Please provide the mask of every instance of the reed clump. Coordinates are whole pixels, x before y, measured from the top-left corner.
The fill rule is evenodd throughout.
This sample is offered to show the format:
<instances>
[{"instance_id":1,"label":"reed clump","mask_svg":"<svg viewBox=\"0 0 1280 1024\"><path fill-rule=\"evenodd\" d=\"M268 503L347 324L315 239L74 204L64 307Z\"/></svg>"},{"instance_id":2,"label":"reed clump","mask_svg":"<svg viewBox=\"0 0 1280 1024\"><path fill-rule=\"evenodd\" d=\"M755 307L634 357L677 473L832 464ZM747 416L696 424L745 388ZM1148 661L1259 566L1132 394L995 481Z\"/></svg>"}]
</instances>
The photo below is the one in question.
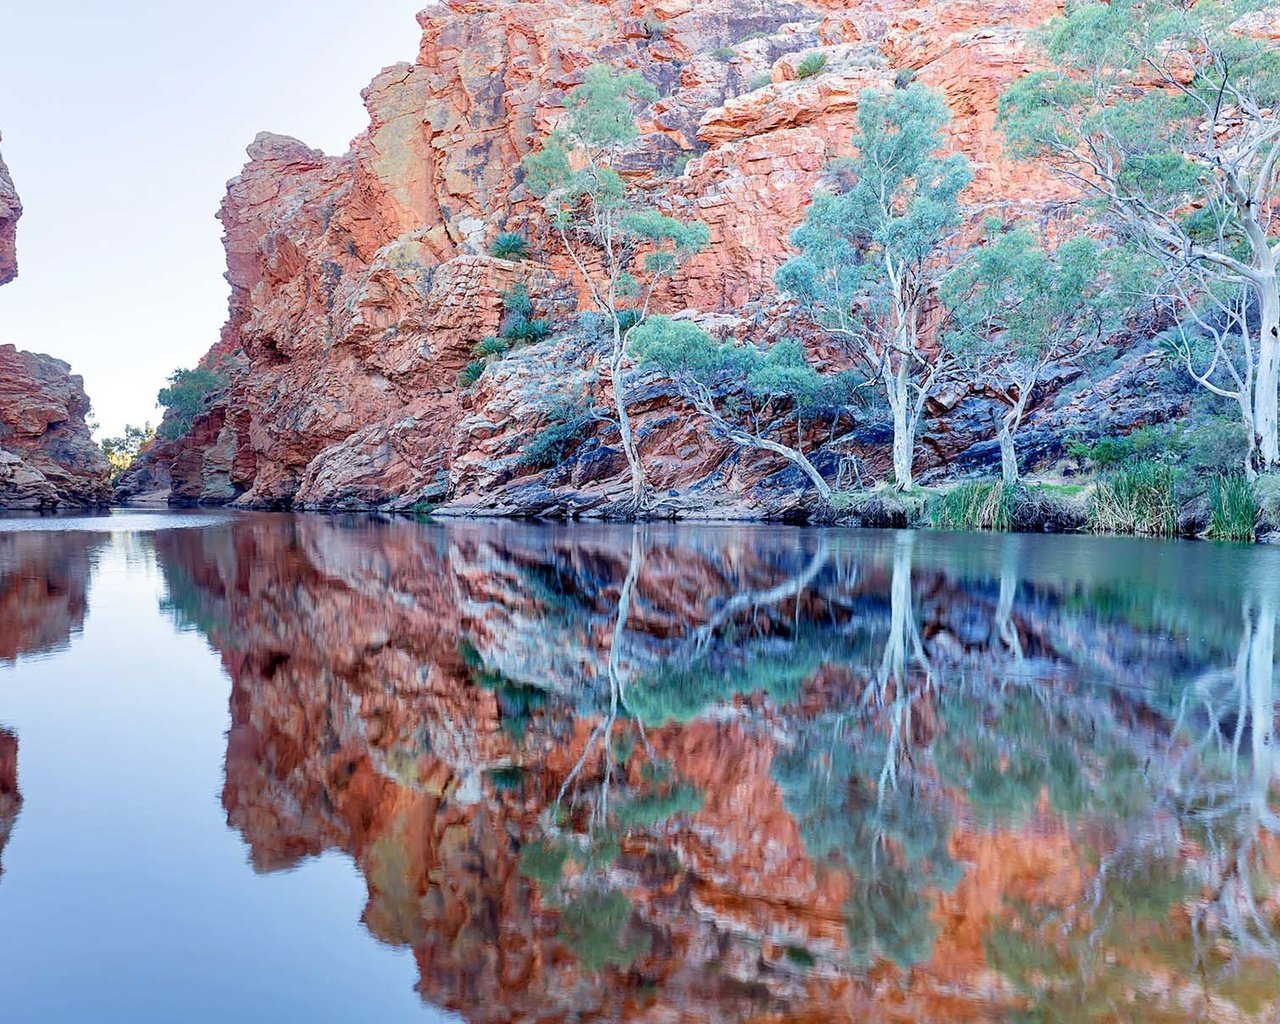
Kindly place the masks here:
<instances>
[{"instance_id":1,"label":"reed clump","mask_svg":"<svg viewBox=\"0 0 1280 1024\"><path fill-rule=\"evenodd\" d=\"M1252 483L1241 473L1216 476L1210 483L1209 494L1209 521L1207 536L1213 539L1252 542L1256 540L1259 514L1259 507Z\"/></svg>"},{"instance_id":2,"label":"reed clump","mask_svg":"<svg viewBox=\"0 0 1280 1024\"><path fill-rule=\"evenodd\" d=\"M1141 462L1130 466L1120 467L1099 476L1090 507L1090 519L1093 530L1100 533L1133 534L1168 537L1178 534L1177 470L1171 464L1159 462Z\"/></svg>"}]
</instances>

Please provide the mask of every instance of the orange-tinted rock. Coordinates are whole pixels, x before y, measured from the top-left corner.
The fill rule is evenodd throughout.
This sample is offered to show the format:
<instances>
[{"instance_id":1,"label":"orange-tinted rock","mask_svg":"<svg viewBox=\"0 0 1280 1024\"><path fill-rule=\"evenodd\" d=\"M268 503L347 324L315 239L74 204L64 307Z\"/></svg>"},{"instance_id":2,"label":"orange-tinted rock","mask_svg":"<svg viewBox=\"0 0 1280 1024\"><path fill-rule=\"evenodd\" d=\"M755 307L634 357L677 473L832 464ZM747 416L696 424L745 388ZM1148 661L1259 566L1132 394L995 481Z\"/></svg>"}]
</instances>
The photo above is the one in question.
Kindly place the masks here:
<instances>
[{"instance_id":1,"label":"orange-tinted rock","mask_svg":"<svg viewBox=\"0 0 1280 1024\"><path fill-rule=\"evenodd\" d=\"M702 2L447 0L419 14L423 38L415 61L388 66L363 93L370 124L343 157L327 156L285 136L259 135L221 207L231 296L228 322L206 361L234 364L230 389L184 439L152 449L123 489L133 493L172 482L173 499L303 507L444 505L454 512L602 514L628 490L615 427L591 412L613 404L590 329L572 316L590 305L585 283L521 181L520 161L564 118L564 98L593 62L639 71L660 95L640 116L641 140L619 159L623 174L669 212L706 221L712 242L654 297L656 310L697 309L727 321L726 330L757 342L793 332L792 311L774 293L774 273L789 254L789 239L830 159L849 154L862 89L894 87L912 77L941 90L954 114L948 145L972 159L976 177L966 196L979 216L993 207L1056 217L1062 186L1005 158L994 122L999 92L1030 68L1027 33L1060 10L1055 0L953 0L924 4L898 0L708 0ZM651 484L683 515L790 515L803 500L804 481L773 456L726 450L653 381L638 381L631 400ZM558 313L555 338L495 361L470 393L456 387L457 372L497 322L501 289L522 278ZM978 394L953 417L962 397L935 406L937 436L920 447L921 471L948 466L991 432L991 396ZM547 471L522 464L521 454L545 429L568 416L584 426L568 461ZM818 456L833 478L843 455L856 454L874 473L888 463L884 424L862 423L843 447ZM534 260L513 265L483 256L494 236L509 229L528 235ZM820 52L827 60L819 74L801 77L804 58ZM995 445L984 444L972 461L992 465ZM829 423L812 431L815 444L832 434Z\"/></svg>"},{"instance_id":2,"label":"orange-tinted rock","mask_svg":"<svg viewBox=\"0 0 1280 1024\"><path fill-rule=\"evenodd\" d=\"M8 169L0 155L0 285L7 283L17 275L16 233L17 223L22 213L22 206Z\"/></svg>"},{"instance_id":3,"label":"orange-tinted rock","mask_svg":"<svg viewBox=\"0 0 1280 1024\"><path fill-rule=\"evenodd\" d=\"M22 797L18 787L18 739L15 734L0 727L0 855L2 855L22 806ZM3 864L0 860L0 875L3 875Z\"/></svg>"},{"instance_id":4,"label":"orange-tinted rock","mask_svg":"<svg viewBox=\"0 0 1280 1024\"><path fill-rule=\"evenodd\" d=\"M109 467L103 453L91 437L85 419L91 407L81 377L71 375L69 365L50 356L20 351L12 344L0 344L0 509L49 509L64 506L104 506L110 499ZM10 282L17 274L16 227L23 210L6 165L0 157L0 286Z\"/></svg>"},{"instance_id":5,"label":"orange-tinted rock","mask_svg":"<svg viewBox=\"0 0 1280 1024\"><path fill-rule=\"evenodd\" d=\"M90 407L81 376L71 375L68 364L49 356L20 351L10 344L0 346L0 508L30 509L69 506L90 507L104 505L110 500L109 467L102 452L89 433L85 419Z\"/></svg>"}]
</instances>

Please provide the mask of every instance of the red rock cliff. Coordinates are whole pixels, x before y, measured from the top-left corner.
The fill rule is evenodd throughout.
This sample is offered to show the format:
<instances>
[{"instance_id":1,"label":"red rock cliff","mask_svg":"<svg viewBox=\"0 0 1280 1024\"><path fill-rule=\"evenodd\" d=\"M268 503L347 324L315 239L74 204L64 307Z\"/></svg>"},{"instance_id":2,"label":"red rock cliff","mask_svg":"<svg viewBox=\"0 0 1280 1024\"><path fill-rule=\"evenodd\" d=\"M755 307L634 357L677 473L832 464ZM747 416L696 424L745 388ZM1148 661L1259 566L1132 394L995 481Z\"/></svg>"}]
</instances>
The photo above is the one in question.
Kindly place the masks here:
<instances>
[{"instance_id":1,"label":"red rock cliff","mask_svg":"<svg viewBox=\"0 0 1280 1024\"><path fill-rule=\"evenodd\" d=\"M22 213L22 206L7 167L0 155L0 285L7 283L17 275L16 234L17 223Z\"/></svg>"},{"instance_id":2,"label":"red rock cliff","mask_svg":"<svg viewBox=\"0 0 1280 1024\"><path fill-rule=\"evenodd\" d=\"M184 439L158 447L125 485L125 493L172 482L172 498L265 506L412 505L425 500L458 510L570 513L602 508L625 491L625 469L611 425L594 424L567 462L545 473L523 465L520 455L557 406L602 403L597 339L574 318L581 284L521 185L520 161L550 129L586 66L602 61L639 71L661 94L641 118L642 142L626 159L627 173L674 211L706 221L712 242L659 300L667 307L720 312L739 333L760 337L799 330L773 291L773 273L787 255L787 240L828 160L848 152L859 90L911 75L943 92L953 112L952 144L972 159L977 175L967 197L976 210L1020 205L1049 218L1063 205L1059 186L1004 158L993 125L999 91L1027 69L1026 32L1059 11L1054 0L943 0L922 4L904 0L612 0L591 4L554 0L448 0L419 14L423 40L416 60L383 70L363 93L371 122L344 157L329 157L285 136L259 135L221 205L231 295L229 320L206 360L225 367L230 382ZM654 487L681 492L689 509L728 515L779 512L802 488L781 463L710 446L657 383L640 381L633 400L641 449ZM525 280L540 311L557 322L553 337L492 364L471 391L455 385L472 347L500 321L502 291ZM944 466L989 432L989 419L973 408L949 419L921 454L925 466ZM495 234L523 230L533 241L534 261L514 263L484 255ZM849 436L846 447L875 465L885 460L884 433L871 424ZM800 79L796 64L817 47L828 56L824 74ZM1101 401L1086 412L1099 420L1122 414ZM1058 414L1046 408L1033 412L1027 430Z\"/></svg>"},{"instance_id":3,"label":"red rock cliff","mask_svg":"<svg viewBox=\"0 0 1280 1024\"><path fill-rule=\"evenodd\" d=\"M0 345L0 508L27 509L106 505L110 498L109 467L98 445L92 440L85 419L90 407L81 377L71 375L69 365L50 356L20 351L12 344ZM0 157L0 286L12 280L17 275L16 227L22 208L6 166Z\"/></svg>"}]
</instances>

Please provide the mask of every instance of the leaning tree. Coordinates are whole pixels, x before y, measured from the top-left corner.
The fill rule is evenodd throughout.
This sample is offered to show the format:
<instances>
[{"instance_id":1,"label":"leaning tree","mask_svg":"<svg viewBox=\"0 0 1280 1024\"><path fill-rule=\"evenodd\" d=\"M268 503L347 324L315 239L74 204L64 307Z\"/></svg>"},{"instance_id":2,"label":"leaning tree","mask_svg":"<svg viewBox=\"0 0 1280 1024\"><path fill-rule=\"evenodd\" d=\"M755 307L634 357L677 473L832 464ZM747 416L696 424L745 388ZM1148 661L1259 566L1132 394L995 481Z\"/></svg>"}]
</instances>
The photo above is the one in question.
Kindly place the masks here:
<instances>
[{"instance_id":1,"label":"leaning tree","mask_svg":"<svg viewBox=\"0 0 1280 1024\"><path fill-rule=\"evenodd\" d=\"M1051 23L1041 41L1048 68L1020 78L1000 99L1000 121L1015 155L1042 160L1100 206L1112 227L1137 245L1159 270L1150 283L1151 297L1170 299L1184 325L1173 337L1186 369L1208 390L1239 402L1250 444L1249 473L1280 468L1280 425L1277 408L1280 379L1280 295L1277 290L1280 232L1277 216L1277 177L1280 167L1280 49L1264 32L1268 5L1259 0L1114 0L1070 6L1070 14Z\"/></svg>"},{"instance_id":2,"label":"leaning tree","mask_svg":"<svg viewBox=\"0 0 1280 1024\"><path fill-rule=\"evenodd\" d=\"M830 502L833 491L804 450L804 418L845 404L857 386L850 374L822 374L808 359L800 343L786 339L766 347L717 341L691 320L658 316L635 330L630 350L639 367L657 370L670 379L715 435L741 448L769 452L788 460L810 480L823 503ZM793 419L795 439L789 442L783 432Z\"/></svg>"}]
</instances>

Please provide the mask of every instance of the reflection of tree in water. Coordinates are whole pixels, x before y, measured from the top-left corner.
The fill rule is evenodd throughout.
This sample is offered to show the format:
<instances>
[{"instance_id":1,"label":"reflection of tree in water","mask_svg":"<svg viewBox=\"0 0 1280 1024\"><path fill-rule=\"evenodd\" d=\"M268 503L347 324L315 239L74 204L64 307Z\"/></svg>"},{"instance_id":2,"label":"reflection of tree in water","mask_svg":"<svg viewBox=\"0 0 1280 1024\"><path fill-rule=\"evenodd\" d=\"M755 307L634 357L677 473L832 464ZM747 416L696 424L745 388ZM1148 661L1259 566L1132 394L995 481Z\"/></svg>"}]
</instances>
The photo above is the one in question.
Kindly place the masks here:
<instances>
[{"instance_id":1,"label":"reflection of tree in water","mask_svg":"<svg viewBox=\"0 0 1280 1024\"><path fill-rule=\"evenodd\" d=\"M385 940L414 945L425 991L465 1003L478 977L502 989L483 959L499 942L546 987L519 992L523 1009L597 1007L648 984L664 1011L706 988L713 963L738 995L707 995L699 1011L721 999L725 1021L821 1006L858 1018L831 993L875 1001L887 986L909 1006L952 985L973 1003L1017 997L1070 1019L1131 1018L1135 998L1163 1012L1153 984L1185 1001L1193 984L1246 1009L1237 979L1253 979L1278 907L1265 890L1275 802L1257 770L1275 744L1263 723L1273 700L1262 595L1255 586L1240 663L1228 671L1239 635L1215 624L1211 643L1188 640L1193 614L1160 579L1147 585L1159 608L1135 589L1122 612L1090 610L1092 588L1113 590L1124 566L1073 570L1037 562L1040 538L933 539L925 535L793 531L760 540L694 530L562 531L464 525L421 531L438 540L439 561L418 572L419 543L398 527L349 543L307 519L305 552L266 554L254 579L207 546L183 555L182 606L226 622L218 647L235 652L233 797L242 821L272 822L256 842L293 849L282 829L294 827L310 853L327 843L352 848L371 882L370 928ZM1060 874L997 863L1005 852L1032 849L1044 835ZM985 903L971 891L983 863L997 874ZM970 928L977 965L956 955L956 930Z\"/></svg>"}]
</instances>

